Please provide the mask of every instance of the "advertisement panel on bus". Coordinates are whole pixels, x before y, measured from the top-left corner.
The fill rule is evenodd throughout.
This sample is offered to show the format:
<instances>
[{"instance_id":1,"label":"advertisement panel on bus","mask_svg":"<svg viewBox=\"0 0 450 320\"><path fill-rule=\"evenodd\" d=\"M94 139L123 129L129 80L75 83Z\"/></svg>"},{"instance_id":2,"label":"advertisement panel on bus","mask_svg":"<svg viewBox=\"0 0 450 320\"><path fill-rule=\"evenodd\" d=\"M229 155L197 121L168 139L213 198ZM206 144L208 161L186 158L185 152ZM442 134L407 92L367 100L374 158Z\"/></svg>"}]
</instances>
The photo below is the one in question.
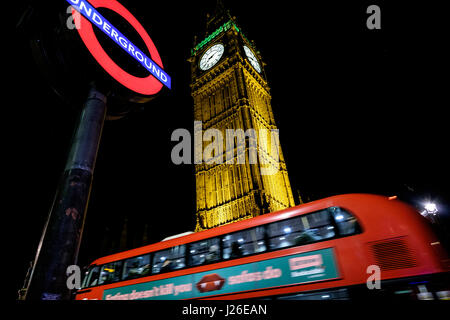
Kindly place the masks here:
<instances>
[{"instance_id":1,"label":"advertisement panel on bus","mask_svg":"<svg viewBox=\"0 0 450 320\"><path fill-rule=\"evenodd\" d=\"M248 291L326 280L338 278L339 274L333 248L325 249L245 264L197 273L154 281L108 289L103 292L103 300L163 300L199 298L236 292Z\"/></svg>"}]
</instances>

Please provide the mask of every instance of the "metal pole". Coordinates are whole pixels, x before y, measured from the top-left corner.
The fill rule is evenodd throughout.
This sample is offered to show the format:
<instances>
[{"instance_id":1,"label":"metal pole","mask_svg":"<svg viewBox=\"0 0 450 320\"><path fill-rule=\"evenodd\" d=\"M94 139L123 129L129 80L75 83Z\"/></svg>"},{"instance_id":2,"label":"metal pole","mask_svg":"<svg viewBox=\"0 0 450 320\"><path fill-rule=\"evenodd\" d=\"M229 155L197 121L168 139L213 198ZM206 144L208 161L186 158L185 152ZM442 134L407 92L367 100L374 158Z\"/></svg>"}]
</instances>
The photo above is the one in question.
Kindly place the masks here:
<instances>
[{"instance_id":1,"label":"metal pole","mask_svg":"<svg viewBox=\"0 0 450 320\"><path fill-rule=\"evenodd\" d=\"M71 293L66 284L67 278L66 271L68 266L77 264L78 254L92 182L93 173L98 149L106 113L106 96L95 89L91 88L74 135L69 156L46 224L38 248L26 294L25 300L71 300Z\"/></svg>"}]
</instances>

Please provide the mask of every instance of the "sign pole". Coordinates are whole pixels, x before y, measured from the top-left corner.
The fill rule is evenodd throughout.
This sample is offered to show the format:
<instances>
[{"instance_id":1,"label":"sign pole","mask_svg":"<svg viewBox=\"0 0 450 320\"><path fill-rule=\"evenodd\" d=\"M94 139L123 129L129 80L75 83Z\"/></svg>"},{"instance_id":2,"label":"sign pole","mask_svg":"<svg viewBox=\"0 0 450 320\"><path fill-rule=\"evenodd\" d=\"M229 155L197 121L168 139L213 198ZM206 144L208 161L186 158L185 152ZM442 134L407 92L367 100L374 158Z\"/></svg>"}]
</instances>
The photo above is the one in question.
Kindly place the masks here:
<instances>
[{"instance_id":1,"label":"sign pole","mask_svg":"<svg viewBox=\"0 0 450 320\"><path fill-rule=\"evenodd\" d=\"M116 0L66 0L71 6L72 15L80 39L74 39L72 31L68 30L66 24L61 24L61 19L43 19L53 6L35 5L31 6L21 23L31 38L35 59L53 79L53 89L68 100L77 99L79 90L73 89L83 87L85 79L91 79L103 82L103 70L118 82L113 85L106 83L115 94L108 111L110 116L118 118L131 111L131 107L123 103L145 103L153 99L164 87L171 88L171 77L164 71L161 58L156 47L145 29L129 11ZM19 293L19 299L36 300L66 300L71 298L71 283L67 284L68 276L68 267L76 265L91 187L94 168L102 130L106 115L106 96L92 87L82 111L78 125L75 131L69 156L41 237L28 282ZM115 63L102 47L94 31L94 27L101 31L139 63L149 72L148 77L137 77L124 70ZM106 8L120 16L130 24L143 40L149 56L140 50L104 17L99 13L98 8ZM73 41L81 40L97 63L93 63L92 59L78 59L85 56L77 50L73 51ZM114 90L118 84L129 90ZM78 269L71 267L69 272ZM72 273L70 279L74 278Z\"/></svg>"},{"instance_id":2,"label":"sign pole","mask_svg":"<svg viewBox=\"0 0 450 320\"><path fill-rule=\"evenodd\" d=\"M66 271L68 266L77 264L78 255L92 182L93 173L106 112L106 96L92 86L87 99L81 112L80 119L74 135L68 159L56 193L54 201L38 247L25 298L27 300L71 300L71 291L66 284L67 278Z\"/></svg>"}]
</instances>

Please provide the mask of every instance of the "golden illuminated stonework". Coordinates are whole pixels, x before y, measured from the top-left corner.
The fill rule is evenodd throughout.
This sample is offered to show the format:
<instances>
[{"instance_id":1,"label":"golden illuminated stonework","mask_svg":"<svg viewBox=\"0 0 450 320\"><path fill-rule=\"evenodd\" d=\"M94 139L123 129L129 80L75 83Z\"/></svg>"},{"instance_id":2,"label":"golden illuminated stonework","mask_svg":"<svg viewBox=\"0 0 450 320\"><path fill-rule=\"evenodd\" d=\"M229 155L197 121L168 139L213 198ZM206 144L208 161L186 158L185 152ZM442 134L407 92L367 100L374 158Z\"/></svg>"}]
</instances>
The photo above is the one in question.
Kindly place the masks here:
<instances>
[{"instance_id":1,"label":"golden illuminated stonework","mask_svg":"<svg viewBox=\"0 0 450 320\"><path fill-rule=\"evenodd\" d=\"M194 150L196 183L196 232L294 206L294 202L285 162L278 140L262 139L261 132L273 132L277 129L272 111L270 90L264 75L264 64L253 43L249 42L228 12L222 7L218 6L215 14L208 18L206 35L198 42L194 43L190 59L192 76L191 91L194 103L194 134L204 138L195 140ZM202 153L215 139L206 140L203 136L210 129L217 129L223 138L223 154L213 154L212 156L224 161L207 162ZM227 131L239 129L249 133L251 128L256 132L256 136L246 135L243 145L235 136L227 140ZM245 151L245 160L243 164L237 160L239 150ZM251 154L256 151L258 156L252 160ZM230 139L233 147L230 151Z\"/></svg>"}]
</instances>

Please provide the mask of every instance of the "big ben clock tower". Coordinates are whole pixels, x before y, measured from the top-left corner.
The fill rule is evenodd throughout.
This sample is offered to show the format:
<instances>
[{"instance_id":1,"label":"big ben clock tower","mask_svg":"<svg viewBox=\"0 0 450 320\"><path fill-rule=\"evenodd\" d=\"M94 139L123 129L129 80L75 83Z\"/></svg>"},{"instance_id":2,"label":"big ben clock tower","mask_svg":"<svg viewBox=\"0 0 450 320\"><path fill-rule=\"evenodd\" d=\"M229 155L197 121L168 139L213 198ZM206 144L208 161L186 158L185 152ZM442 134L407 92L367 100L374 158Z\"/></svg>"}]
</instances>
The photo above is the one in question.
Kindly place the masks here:
<instances>
[{"instance_id":1,"label":"big ben clock tower","mask_svg":"<svg viewBox=\"0 0 450 320\"><path fill-rule=\"evenodd\" d=\"M268 132L277 132L271 105L271 96L264 71L264 64L259 53L252 42L248 41L232 16L223 6L222 1L218 1L215 13L207 18L206 33L199 41L195 40L189 61L191 65L191 93L194 103L194 133L201 136L209 129L218 130L225 138L230 130L245 132L266 130ZM225 153L216 156L225 158L225 154L231 152L234 161L222 161L213 163L197 162L195 166L196 184L196 232L294 206L294 201L286 167L280 145L276 143L275 154L267 151L267 143L261 142L260 136L245 135L245 140L243 146L236 141L234 150L225 149L229 145L227 141L223 141ZM203 157L197 153L203 151L208 142L197 138L194 150L196 159ZM245 162L237 161L239 147L245 151ZM270 174L264 173L265 168L275 163L277 168ZM250 152L258 152L257 161L251 162Z\"/></svg>"}]
</instances>

